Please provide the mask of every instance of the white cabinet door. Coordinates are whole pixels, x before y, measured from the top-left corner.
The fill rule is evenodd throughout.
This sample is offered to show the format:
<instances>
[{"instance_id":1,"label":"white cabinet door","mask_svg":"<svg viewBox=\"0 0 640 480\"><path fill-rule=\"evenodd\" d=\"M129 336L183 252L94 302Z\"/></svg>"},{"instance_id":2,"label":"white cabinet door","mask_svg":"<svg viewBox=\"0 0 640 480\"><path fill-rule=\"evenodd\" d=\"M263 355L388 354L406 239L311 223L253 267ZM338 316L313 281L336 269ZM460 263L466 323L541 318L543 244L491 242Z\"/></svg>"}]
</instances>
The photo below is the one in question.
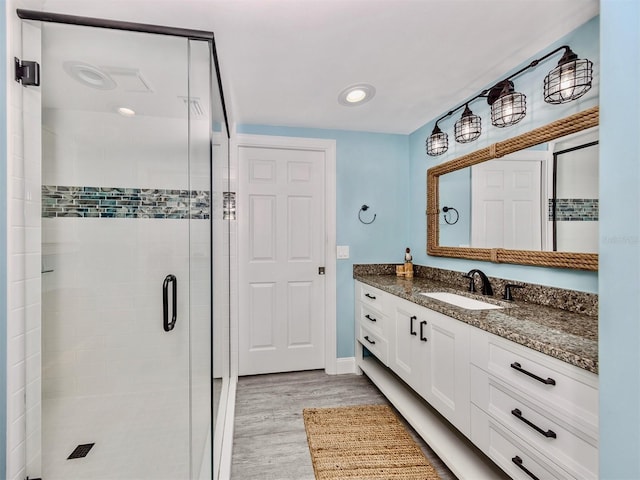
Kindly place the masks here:
<instances>
[{"instance_id":1,"label":"white cabinet door","mask_svg":"<svg viewBox=\"0 0 640 480\"><path fill-rule=\"evenodd\" d=\"M428 324L425 318L426 309L399 298L394 298L393 305L392 323L393 329L391 337L391 349L389 363L390 368L418 393L422 394L424 387L429 383L428 376L429 370L426 366L429 357Z\"/></svg>"},{"instance_id":2,"label":"white cabinet door","mask_svg":"<svg viewBox=\"0 0 640 480\"><path fill-rule=\"evenodd\" d=\"M390 346L389 367L463 433L469 433L470 412L469 407L469 346L468 325L441 314L399 298L394 298L392 323L393 331L389 342Z\"/></svg>"},{"instance_id":3,"label":"white cabinet door","mask_svg":"<svg viewBox=\"0 0 640 480\"><path fill-rule=\"evenodd\" d=\"M424 309L424 319L429 322L430 332L428 339L430 358L424 368L429 370L426 376L430 381L424 388L425 399L461 431L466 434L469 432L470 415L469 404L469 325L428 309Z\"/></svg>"}]
</instances>

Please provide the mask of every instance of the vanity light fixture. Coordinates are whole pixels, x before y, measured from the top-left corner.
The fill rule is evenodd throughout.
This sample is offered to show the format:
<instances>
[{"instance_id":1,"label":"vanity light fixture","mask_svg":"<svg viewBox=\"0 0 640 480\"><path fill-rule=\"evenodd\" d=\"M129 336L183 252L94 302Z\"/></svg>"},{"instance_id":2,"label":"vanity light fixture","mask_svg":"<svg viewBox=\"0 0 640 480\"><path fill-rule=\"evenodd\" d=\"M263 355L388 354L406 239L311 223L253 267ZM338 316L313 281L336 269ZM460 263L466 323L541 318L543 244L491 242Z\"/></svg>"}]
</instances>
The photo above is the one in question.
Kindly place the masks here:
<instances>
[{"instance_id":1,"label":"vanity light fixture","mask_svg":"<svg viewBox=\"0 0 640 480\"><path fill-rule=\"evenodd\" d=\"M467 143L477 139L481 133L481 117L474 114L469 108L468 104L465 104L465 108L460 119L456 122L454 126L455 140L460 143Z\"/></svg>"},{"instance_id":2,"label":"vanity light fixture","mask_svg":"<svg viewBox=\"0 0 640 480\"><path fill-rule=\"evenodd\" d=\"M440 130L436 121L436 124L431 134L428 138L426 142L426 146L427 154L431 156L436 156L440 155L444 153L448 150L448 135Z\"/></svg>"},{"instance_id":3,"label":"vanity light fixture","mask_svg":"<svg viewBox=\"0 0 640 480\"><path fill-rule=\"evenodd\" d=\"M348 106L357 106L367 102L374 97L376 90L372 85L362 83L347 87L338 95L338 101L341 105Z\"/></svg>"},{"instance_id":4,"label":"vanity light fixture","mask_svg":"<svg viewBox=\"0 0 640 480\"><path fill-rule=\"evenodd\" d=\"M487 102L491 107L491 122L494 126L502 128L514 125L522 120L526 114L526 95L515 91L512 79L529 69L536 67L539 63L560 51L565 50L557 65L544 79L544 101L551 104L559 104L578 99L591 89L593 76L593 63L586 59L579 59L569 46L563 45L536 60L489 88L482 91L436 120L434 129L426 142L426 148L428 156L438 156L448 151L448 136L438 126L439 122L464 107L461 118L455 123L454 132L456 141L460 143L467 143L476 140L481 134L481 118L470 111L469 104L479 98L487 98Z\"/></svg>"}]
</instances>

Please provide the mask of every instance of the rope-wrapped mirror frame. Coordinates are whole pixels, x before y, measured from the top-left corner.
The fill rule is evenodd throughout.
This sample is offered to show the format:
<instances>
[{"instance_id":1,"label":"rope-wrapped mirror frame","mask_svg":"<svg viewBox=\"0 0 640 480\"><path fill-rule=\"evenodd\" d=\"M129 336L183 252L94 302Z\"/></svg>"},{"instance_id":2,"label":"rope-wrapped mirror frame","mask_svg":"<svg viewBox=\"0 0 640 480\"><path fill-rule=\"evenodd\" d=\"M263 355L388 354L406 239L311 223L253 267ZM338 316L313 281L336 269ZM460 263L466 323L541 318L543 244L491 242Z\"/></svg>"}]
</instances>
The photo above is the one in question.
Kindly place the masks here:
<instances>
[{"instance_id":1,"label":"rope-wrapped mirror frame","mask_svg":"<svg viewBox=\"0 0 640 480\"><path fill-rule=\"evenodd\" d=\"M561 268L588 270L594 271L598 270L598 253L582 253L520 250L439 246L439 176L510 154L539 144L549 142L564 136L597 126L599 122L599 107L596 106L520 135L491 145L471 153L428 169L427 178L427 254L435 256L471 259L473 260Z\"/></svg>"}]
</instances>

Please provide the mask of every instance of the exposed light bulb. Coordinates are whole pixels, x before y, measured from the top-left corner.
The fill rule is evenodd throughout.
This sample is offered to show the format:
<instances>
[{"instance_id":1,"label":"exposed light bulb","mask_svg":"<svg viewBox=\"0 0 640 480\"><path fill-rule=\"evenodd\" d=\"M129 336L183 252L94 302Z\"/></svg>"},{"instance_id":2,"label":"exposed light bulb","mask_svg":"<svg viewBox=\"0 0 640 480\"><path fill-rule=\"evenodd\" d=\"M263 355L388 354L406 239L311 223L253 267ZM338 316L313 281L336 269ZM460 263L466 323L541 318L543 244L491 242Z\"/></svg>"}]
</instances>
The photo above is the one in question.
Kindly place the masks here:
<instances>
[{"instance_id":1,"label":"exposed light bulb","mask_svg":"<svg viewBox=\"0 0 640 480\"><path fill-rule=\"evenodd\" d=\"M512 123L513 119L513 98L510 94L508 97L503 100L502 107L502 118L504 122L508 124Z\"/></svg>"}]
</instances>

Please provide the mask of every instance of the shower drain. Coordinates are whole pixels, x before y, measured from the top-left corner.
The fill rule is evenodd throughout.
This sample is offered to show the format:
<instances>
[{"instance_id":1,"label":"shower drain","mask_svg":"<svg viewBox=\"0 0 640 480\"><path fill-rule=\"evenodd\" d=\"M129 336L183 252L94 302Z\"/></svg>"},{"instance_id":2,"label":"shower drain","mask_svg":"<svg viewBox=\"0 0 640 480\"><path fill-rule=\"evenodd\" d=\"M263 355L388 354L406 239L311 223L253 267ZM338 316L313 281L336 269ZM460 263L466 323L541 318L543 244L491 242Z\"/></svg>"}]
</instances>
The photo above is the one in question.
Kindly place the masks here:
<instances>
[{"instance_id":1,"label":"shower drain","mask_svg":"<svg viewBox=\"0 0 640 480\"><path fill-rule=\"evenodd\" d=\"M91 443L89 444L82 444L77 446L67 459L67 460L79 458L82 458L86 456L94 445L95 445L95 443Z\"/></svg>"}]
</instances>

